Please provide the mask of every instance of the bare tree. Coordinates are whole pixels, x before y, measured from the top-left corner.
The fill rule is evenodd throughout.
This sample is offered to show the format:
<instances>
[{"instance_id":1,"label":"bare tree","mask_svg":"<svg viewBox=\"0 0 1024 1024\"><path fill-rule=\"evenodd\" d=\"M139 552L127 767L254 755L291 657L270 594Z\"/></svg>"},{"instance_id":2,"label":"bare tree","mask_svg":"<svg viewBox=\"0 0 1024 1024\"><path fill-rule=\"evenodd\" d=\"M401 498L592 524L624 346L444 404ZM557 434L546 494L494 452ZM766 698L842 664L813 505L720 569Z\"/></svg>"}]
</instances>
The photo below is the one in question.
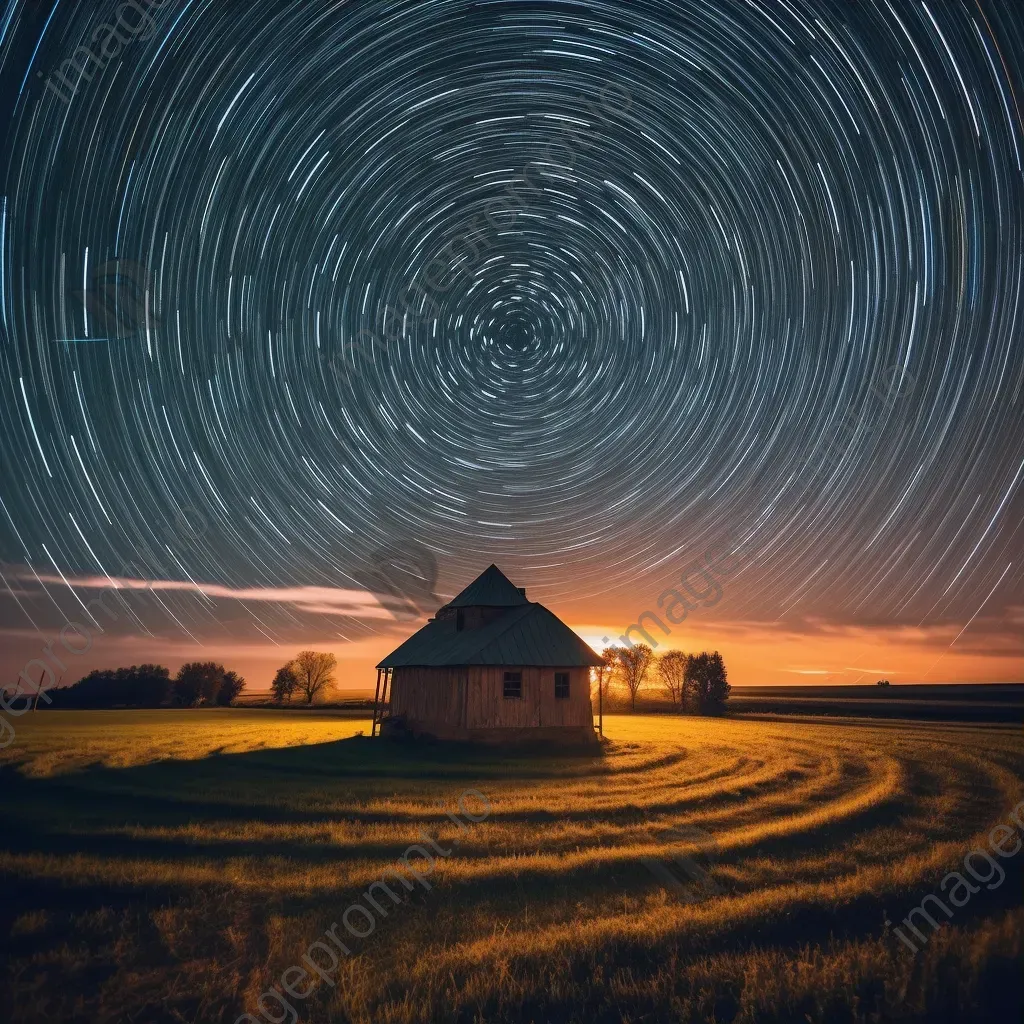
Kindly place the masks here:
<instances>
[{"instance_id":1,"label":"bare tree","mask_svg":"<svg viewBox=\"0 0 1024 1024\"><path fill-rule=\"evenodd\" d=\"M312 704L315 698L331 685L334 680L333 673L337 665L337 660L334 654L309 650L304 650L299 653L290 665L296 677L298 689L306 699L306 704Z\"/></svg>"},{"instance_id":2,"label":"bare tree","mask_svg":"<svg viewBox=\"0 0 1024 1024\"><path fill-rule=\"evenodd\" d=\"M631 698L631 710L635 712L635 704L637 692L643 684L654 657L652 649L649 645L640 643L628 648L620 648L616 650L623 678Z\"/></svg>"},{"instance_id":3,"label":"bare tree","mask_svg":"<svg viewBox=\"0 0 1024 1024\"><path fill-rule=\"evenodd\" d=\"M658 659L657 664L658 675L673 704L682 707L684 695L684 683L687 661L687 656L684 652L677 650L670 650Z\"/></svg>"}]
</instances>

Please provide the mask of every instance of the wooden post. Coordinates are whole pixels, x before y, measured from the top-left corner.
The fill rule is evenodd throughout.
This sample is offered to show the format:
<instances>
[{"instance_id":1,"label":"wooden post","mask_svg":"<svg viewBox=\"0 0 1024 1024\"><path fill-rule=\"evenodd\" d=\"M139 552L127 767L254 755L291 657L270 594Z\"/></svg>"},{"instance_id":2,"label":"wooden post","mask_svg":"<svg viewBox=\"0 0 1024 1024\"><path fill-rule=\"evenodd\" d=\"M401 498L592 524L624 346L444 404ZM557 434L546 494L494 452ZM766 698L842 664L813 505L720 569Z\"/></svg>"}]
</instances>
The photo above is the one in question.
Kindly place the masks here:
<instances>
[{"instance_id":1,"label":"wooden post","mask_svg":"<svg viewBox=\"0 0 1024 1024\"><path fill-rule=\"evenodd\" d=\"M37 711L40 697L42 691L43 671L41 671L34 702L33 705L33 711ZM61 675L58 680L57 686L58 688L62 680L63 676Z\"/></svg>"},{"instance_id":2,"label":"wooden post","mask_svg":"<svg viewBox=\"0 0 1024 1024\"><path fill-rule=\"evenodd\" d=\"M377 679L372 722L371 729L371 737L375 737L378 717L378 710L380 694L382 669L377 668Z\"/></svg>"},{"instance_id":3,"label":"wooden post","mask_svg":"<svg viewBox=\"0 0 1024 1024\"><path fill-rule=\"evenodd\" d=\"M603 682L604 670L600 668L599 673L599 734L603 739Z\"/></svg>"},{"instance_id":4,"label":"wooden post","mask_svg":"<svg viewBox=\"0 0 1024 1024\"><path fill-rule=\"evenodd\" d=\"M380 708L377 731L379 736L381 733L382 721L389 698L388 693L389 681L394 669L385 668L383 671L383 682L380 700Z\"/></svg>"}]
</instances>

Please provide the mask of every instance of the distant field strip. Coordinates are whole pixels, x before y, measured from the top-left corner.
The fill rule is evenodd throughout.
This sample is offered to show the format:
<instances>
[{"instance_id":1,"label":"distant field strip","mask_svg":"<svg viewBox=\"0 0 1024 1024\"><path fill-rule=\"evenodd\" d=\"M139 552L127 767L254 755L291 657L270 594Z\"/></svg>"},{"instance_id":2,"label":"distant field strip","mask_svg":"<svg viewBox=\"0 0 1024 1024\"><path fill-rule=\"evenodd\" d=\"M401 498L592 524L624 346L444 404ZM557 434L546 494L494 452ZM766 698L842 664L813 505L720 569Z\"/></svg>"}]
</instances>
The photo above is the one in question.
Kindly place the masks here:
<instances>
[{"instance_id":1,"label":"distant field strip","mask_svg":"<svg viewBox=\"0 0 1024 1024\"><path fill-rule=\"evenodd\" d=\"M391 867L424 828L450 856L437 856L430 884L394 906L343 965L336 987L323 986L299 1008L304 1019L366 1022L704 1020L865 1020L901 1005L905 1020L927 1019L929 998L951 999L936 979L956 963L962 1000L1021 949L1021 865L998 893L983 892L932 940L917 962L885 932L884 917L904 914L1024 799L1024 742L1017 726L850 720L706 720L663 716L607 717L608 750L600 757L529 756L398 745L355 736L369 721L252 711L187 714L47 713L30 717L8 755L0 797L7 829L0 843L15 1020L32 1020L30 1009L57 1021L77 1001L91 1020L236 1020L301 952ZM724 894L688 905L666 892L640 861L697 854L703 843L676 839L670 830L697 827L713 838L701 859ZM491 815L463 832L443 814L469 786L487 794ZM727 1005L708 1004L711 990L732 992ZM60 978L94 976L100 981L69 986Z\"/></svg>"}]
</instances>

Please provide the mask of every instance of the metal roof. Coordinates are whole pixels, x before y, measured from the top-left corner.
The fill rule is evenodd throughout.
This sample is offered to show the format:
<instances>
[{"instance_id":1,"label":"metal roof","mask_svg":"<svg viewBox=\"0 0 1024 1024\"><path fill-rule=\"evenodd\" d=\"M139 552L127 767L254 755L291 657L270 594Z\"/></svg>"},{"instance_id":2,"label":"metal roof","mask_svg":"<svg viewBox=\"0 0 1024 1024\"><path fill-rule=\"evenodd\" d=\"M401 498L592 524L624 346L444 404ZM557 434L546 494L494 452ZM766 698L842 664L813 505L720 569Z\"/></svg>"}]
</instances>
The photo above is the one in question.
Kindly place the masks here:
<instances>
[{"instance_id":1,"label":"metal roof","mask_svg":"<svg viewBox=\"0 0 1024 1024\"><path fill-rule=\"evenodd\" d=\"M377 668L416 667L499 666L583 667L601 665L602 661L594 651L553 613L538 603L526 602L516 607L511 607L492 622L479 628L456 630L455 616L430 621L378 664Z\"/></svg>"},{"instance_id":2,"label":"metal roof","mask_svg":"<svg viewBox=\"0 0 1024 1024\"><path fill-rule=\"evenodd\" d=\"M485 606L489 607L520 606L528 603L526 597L495 565L491 565L449 603L446 607Z\"/></svg>"}]
</instances>

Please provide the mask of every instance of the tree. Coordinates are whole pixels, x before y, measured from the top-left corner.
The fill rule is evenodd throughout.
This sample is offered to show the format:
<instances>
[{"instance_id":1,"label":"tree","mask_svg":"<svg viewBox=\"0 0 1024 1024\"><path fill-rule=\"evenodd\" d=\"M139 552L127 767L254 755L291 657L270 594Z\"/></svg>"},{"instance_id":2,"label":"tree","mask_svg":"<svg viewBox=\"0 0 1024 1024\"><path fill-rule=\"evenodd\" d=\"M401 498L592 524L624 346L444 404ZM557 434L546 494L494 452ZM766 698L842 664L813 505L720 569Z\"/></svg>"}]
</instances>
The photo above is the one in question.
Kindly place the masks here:
<instances>
[{"instance_id":1,"label":"tree","mask_svg":"<svg viewBox=\"0 0 1024 1024\"><path fill-rule=\"evenodd\" d=\"M221 706L230 706L246 686L245 679L233 671L228 671L224 673L221 686L216 698L216 703Z\"/></svg>"},{"instance_id":2,"label":"tree","mask_svg":"<svg viewBox=\"0 0 1024 1024\"><path fill-rule=\"evenodd\" d=\"M271 688L275 700L279 703L290 702L299 684L298 678L295 672L293 662L289 662L277 670Z\"/></svg>"},{"instance_id":3,"label":"tree","mask_svg":"<svg viewBox=\"0 0 1024 1024\"><path fill-rule=\"evenodd\" d=\"M337 665L337 658L331 653L306 650L300 652L291 664L297 679L298 688L305 698L307 704L312 704L315 698L329 687L334 681L333 672Z\"/></svg>"},{"instance_id":4,"label":"tree","mask_svg":"<svg viewBox=\"0 0 1024 1024\"><path fill-rule=\"evenodd\" d=\"M223 684L226 671L222 665L214 662L194 662L183 664L176 677L174 684L174 692L176 701L183 706L190 707L216 703Z\"/></svg>"},{"instance_id":5,"label":"tree","mask_svg":"<svg viewBox=\"0 0 1024 1024\"><path fill-rule=\"evenodd\" d=\"M169 670L164 666L145 664L112 670L94 670L70 686L54 689L49 692L50 701L54 707L64 708L159 707L170 699L172 688Z\"/></svg>"},{"instance_id":6,"label":"tree","mask_svg":"<svg viewBox=\"0 0 1024 1024\"><path fill-rule=\"evenodd\" d=\"M133 692L133 699L125 701L140 707L156 708L170 701L173 690L169 669L161 665L144 664L138 667L133 666L125 672L125 681Z\"/></svg>"},{"instance_id":7,"label":"tree","mask_svg":"<svg viewBox=\"0 0 1024 1024\"><path fill-rule=\"evenodd\" d=\"M701 714L722 714L731 689L722 657L718 651L709 654L705 652L687 657L684 682L685 689L693 698L697 711Z\"/></svg>"},{"instance_id":8,"label":"tree","mask_svg":"<svg viewBox=\"0 0 1024 1024\"><path fill-rule=\"evenodd\" d=\"M674 706L679 705L682 709L685 689L684 684L687 660L687 656L684 652L677 650L668 650L657 662L657 668L659 679L667 692Z\"/></svg>"},{"instance_id":9,"label":"tree","mask_svg":"<svg viewBox=\"0 0 1024 1024\"><path fill-rule=\"evenodd\" d=\"M631 710L635 712L635 704L637 692L645 680L654 657L652 649L648 644L639 643L627 648L617 648L617 654L623 678L631 698Z\"/></svg>"}]
</instances>

